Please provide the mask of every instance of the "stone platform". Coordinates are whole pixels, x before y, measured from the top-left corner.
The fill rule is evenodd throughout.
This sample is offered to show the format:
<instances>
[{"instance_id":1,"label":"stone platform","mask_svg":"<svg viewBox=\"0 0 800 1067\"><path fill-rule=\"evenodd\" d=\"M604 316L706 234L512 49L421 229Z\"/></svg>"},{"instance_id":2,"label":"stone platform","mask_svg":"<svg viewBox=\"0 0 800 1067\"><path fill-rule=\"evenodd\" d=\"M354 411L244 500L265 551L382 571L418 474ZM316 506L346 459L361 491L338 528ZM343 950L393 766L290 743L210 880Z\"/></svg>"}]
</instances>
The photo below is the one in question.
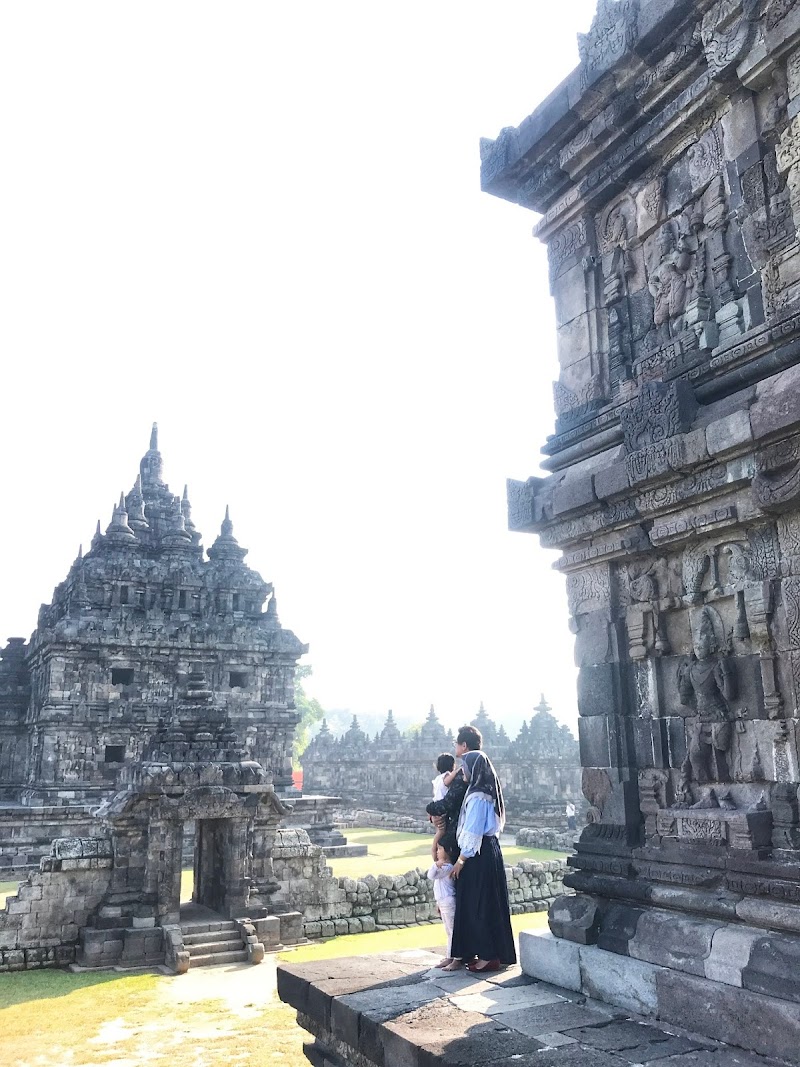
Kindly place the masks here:
<instances>
[{"instance_id":1,"label":"stone platform","mask_svg":"<svg viewBox=\"0 0 800 1067\"><path fill-rule=\"evenodd\" d=\"M491 1064L495 1067L629 1067L632 1063L665 1067L765 1067L783 1062L755 1055L593 1000L584 995L526 976L519 966L483 977L465 971L448 973L431 968L439 956L425 950L296 964L286 963L278 968L278 996L298 1011L298 1023L313 1036L304 1049L313 1067L423 1067Z\"/></svg>"}]
</instances>

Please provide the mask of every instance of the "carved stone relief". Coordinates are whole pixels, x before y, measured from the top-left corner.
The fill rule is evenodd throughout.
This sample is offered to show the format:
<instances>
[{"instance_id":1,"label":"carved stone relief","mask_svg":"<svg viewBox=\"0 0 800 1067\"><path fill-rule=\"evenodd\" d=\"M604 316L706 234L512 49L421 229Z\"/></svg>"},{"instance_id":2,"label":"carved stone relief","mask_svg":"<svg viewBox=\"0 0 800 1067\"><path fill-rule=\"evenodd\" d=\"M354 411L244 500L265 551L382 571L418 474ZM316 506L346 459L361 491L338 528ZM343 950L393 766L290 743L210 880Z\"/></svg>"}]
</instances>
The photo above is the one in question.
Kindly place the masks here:
<instances>
[{"instance_id":1,"label":"carved stone relief","mask_svg":"<svg viewBox=\"0 0 800 1067\"><path fill-rule=\"evenodd\" d=\"M639 0L599 0L596 13L589 32L578 36L578 46L582 69L583 84L588 85L597 74L609 69L634 45L638 35L638 18Z\"/></svg>"}]
</instances>

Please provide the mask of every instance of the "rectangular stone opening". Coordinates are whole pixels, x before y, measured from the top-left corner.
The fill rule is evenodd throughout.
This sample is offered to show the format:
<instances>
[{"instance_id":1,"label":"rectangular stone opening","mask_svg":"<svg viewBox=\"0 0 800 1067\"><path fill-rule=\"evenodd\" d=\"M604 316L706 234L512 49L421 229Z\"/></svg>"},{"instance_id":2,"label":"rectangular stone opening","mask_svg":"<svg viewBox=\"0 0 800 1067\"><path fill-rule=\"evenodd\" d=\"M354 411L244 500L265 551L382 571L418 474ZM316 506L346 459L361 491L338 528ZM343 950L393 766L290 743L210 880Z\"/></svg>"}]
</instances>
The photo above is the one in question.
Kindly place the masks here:
<instances>
[{"instance_id":1,"label":"rectangular stone opening","mask_svg":"<svg viewBox=\"0 0 800 1067\"><path fill-rule=\"evenodd\" d=\"M104 759L105 763L120 763L124 762L125 756L125 745L105 745Z\"/></svg>"},{"instance_id":2,"label":"rectangular stone opening","mask_svg":"<svg viewBox=\"0 0 800 1067\"><path fill-rule=\"evenodd\" d=\"M134 675L134 668L122 667L112 668L111 675L111 685L129 685L133 683Z\"/></svg>"},{"instance_id":3,"label":"rectangular stone opening","mask_svg":"<svg viewBox=\"0 0 800 1067\"><path fill-rule=\"evenodd\" d=\"M120 588L120 604L125 605L129 604L129 587L126 585L122 585Z\"/></svg>"},{"instance_id":4,"label":"rectangular stone opening","mask_svg":"<svg viewBox=\"0 0 800 1067\"><path fill-rule=\"evenodd\" d=\"M247 672L233 671L229 675L229 684L231 688L247 688L249 680Z\"/></svg>"}]
</instances>

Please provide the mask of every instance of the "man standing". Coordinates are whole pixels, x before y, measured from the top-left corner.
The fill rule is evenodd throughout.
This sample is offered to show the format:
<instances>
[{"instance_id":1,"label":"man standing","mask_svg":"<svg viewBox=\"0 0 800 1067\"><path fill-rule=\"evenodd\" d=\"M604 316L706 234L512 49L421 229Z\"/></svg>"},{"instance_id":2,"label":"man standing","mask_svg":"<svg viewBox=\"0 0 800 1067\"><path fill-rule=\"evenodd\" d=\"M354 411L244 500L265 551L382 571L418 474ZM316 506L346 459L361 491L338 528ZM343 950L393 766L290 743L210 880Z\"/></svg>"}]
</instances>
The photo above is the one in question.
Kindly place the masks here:
<instances>
[{"instance_id":1,"label":"man standing","mask_svg":"<svg viewBox=\"0 0 800 1067\"><path fill-rule=\"evenodd\" d=\"M574 804L569 800L566 805L565 812L567 819L569 831L576 831L576 809Z\"/></svg>"}]
</instances>

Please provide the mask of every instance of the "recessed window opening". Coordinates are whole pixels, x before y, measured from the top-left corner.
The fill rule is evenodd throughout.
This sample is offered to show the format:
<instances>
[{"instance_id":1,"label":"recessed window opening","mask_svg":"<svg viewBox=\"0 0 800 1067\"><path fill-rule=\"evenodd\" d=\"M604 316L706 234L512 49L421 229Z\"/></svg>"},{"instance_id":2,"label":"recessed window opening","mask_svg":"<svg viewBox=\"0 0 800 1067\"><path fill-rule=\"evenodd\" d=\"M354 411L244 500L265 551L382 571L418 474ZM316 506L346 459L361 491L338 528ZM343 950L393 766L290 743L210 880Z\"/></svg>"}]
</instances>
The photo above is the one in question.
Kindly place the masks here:
<instances>
[{"instance_id":1,"label":"recessed window opening","mask_svg":"<svg viewBox=\"0 0 800 1067\"><path fill-rule=\"evenodd\" d=\"M230 672L229 677L229 684L231 688L246 688L248 684L248 676L246 672Z\"/></svg>"},{"instance_id":2,"label":"recessed window opening","mask_svg":"<svg viewBox=\"0 0 800 1067\"><path fill-rule=\"evenodd\" d=\"M232 610L236 611L240 610L240 594L233 594L232 601Z\"/></svg>"},{"instance_id":3,"label":"recessed window opening","mask_svg":"<svg viewBox=\"0 0 800 1067\"><path fill-rule=\"evenodd\" d=\"M120 668L112 668L111 675L111 681L112 685L128 685L133 683L134 676L134 672L133 668Z\"/></svg>"},{"instance_id":4,"label":"recessed window opening","mask_svg":"<svg viewBox=\"0 0 800 1067\"><path fill-rule=\"evenodd\" d=\"M124 762L125 756L125 745L106 745L104 759L105 763L119 763Z\"/></svg>"},{"instance_id":5,"label":"recessed window opening","mask_svg":"<svg viewBox=\"0 0 800 1067\"><path fill-rule=\"evenodd\" d=\"M187 602L187 596L186 591L180 591L179 596L179 603L178 605L180 609L186 608Z\"/></svg>"},{"instance_id":6,"label":"recessed window opening","mask_svg":"<svg viewBox=\"0 0 800 1067\"><path fill-rule=\"evenodd\" d=\"M129 601L129 587L126 585L122 585L120 588L120 604L126 605Z\"/></svg>"},{"instance_id":7,"label":"recessed window opening","mask_svg":"<svg viewBox=\"0 0 800 1067\"><path fill-rule=\"evenodd\" d=\"M145 606L145 589L141 588L137 588L134 593L136 606L142 608Z\"/></svg>"}]
</instances>

